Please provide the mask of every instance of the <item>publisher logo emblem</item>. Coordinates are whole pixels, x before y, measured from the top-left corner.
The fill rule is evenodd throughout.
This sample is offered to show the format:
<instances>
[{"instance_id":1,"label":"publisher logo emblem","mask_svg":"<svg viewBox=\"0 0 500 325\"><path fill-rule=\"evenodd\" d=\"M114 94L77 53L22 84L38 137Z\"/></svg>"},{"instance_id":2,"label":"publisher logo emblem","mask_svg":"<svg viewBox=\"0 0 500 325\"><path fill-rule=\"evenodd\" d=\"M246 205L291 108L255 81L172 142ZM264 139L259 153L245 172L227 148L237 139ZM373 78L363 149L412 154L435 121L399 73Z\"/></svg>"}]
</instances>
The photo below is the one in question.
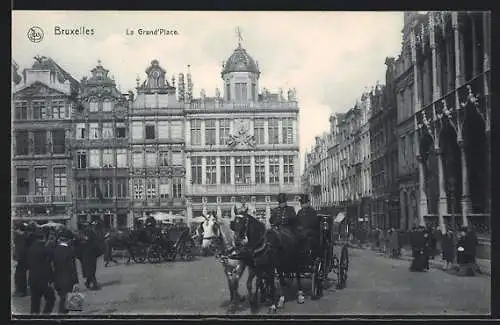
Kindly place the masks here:
<instances>
[{"instance_id":1,"label":"publisher logo emblem","mask_svg":"<svg viewBox=\"0 0 500 325\"><path fill-rule=\"evenodd\" d=\"M38 43L42 41L44 37L44 33L42 29L40 27L34 26L28 30L27 36L30 41L36 43Z\"/></svg>"}]
</instances>

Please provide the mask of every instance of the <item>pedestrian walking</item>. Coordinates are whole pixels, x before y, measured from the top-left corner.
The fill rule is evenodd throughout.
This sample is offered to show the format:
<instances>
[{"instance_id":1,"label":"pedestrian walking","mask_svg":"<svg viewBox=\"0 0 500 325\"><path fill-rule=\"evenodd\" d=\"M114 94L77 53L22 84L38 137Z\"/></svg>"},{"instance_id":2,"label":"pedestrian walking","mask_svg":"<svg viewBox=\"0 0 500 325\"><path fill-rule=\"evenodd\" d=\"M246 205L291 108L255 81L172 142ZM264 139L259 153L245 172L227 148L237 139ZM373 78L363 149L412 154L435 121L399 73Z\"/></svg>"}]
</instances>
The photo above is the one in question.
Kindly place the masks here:
<instances>
[{"instance_id":1,"label":"pedestrian walking","mask_svg":"<svg viewBox=\"0 0 500 325\"><path fill-rule=\"evenodd\" d=\"M78 284L78 276L76 266L76 258L75 249L72 242L73 236L69 230L63 230L60 235L57 243L53 251L52 257L54 268L54 287L58 294L59 298L59 302L58 313L64 314L68 313L66 306L67 294L73 291L74 286Z\"/></svg>"},{"instance_id":2,"label":"pedestrian walking","mask_svg":"<svg viewBox=\"0 0 500 325\"><path fill-rule=\"evenodd\" d=\"M28 243L27 224L22 224L14 231L14 259L16 263L14 278L15 284L15 296L23 297L27 295L27 270L28 272L27 259Z\"/></svg>"},{"instance_id":3,"label":"pedestrian walking","mask_svg":"<svg viewBox=\"0 0 500 325\"><path fill-rule=\"evenodd\" d=\"M53 309L55 301L55 297L52 285L54 275L51 263L51 252L44 241L44 235L42 231L37 229L34 235L34 241L30 246L28 250L27 257L29 276L30 294L31 298L30 305L31 314L39 314L41 307L41 298L45 298L45 304L43 310L43 314L50 314Z\"/></svg>"},{"instance_id":4,"label":"pedestrian walking","mask_svg":"<svg viewBox=\"0 0 500 325\"><path fill-rule=\"evenodd\" d=\"M455 256L454 237L454 233L450 230L448 230L444 236L443 236L441 241L442 245L442 257L443 259L446 263L445 270L447 270L451 268L452 267Z\"/></svg>"},{"instance_id":5,"label":"pedestrian walking","mask_svg":"<svg viewBox=\"0 0 500 325\"><path fill-rule=\"evenodd\" d=\"M113 257L113 238L110 232L107 232L105 236L104 237L104 263L105 261L104 267L108 266L110 262L114 262L116 266L118 263Z\"/></svg>"}]
</instances>

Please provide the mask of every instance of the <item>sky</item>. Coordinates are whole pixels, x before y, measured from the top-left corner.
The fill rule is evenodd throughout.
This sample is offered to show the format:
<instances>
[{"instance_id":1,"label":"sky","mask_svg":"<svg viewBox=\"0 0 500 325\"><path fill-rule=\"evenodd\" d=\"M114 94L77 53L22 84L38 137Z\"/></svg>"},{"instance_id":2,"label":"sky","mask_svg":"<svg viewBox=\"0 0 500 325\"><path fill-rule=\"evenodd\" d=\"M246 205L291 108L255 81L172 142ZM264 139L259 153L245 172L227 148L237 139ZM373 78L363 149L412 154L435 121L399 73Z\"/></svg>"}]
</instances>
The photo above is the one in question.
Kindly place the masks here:
<instances>
[{"instance_id":1,"label":"sky","mask_svg":"<svg viewBox=\"0 0 500 325\"><path fill-rule=\"evenodd\" d=\"M272 90L296 88L300 109L300 145L302 166L304 152L314 144L314 137L329 129L328 117L331 113L344 112L353 106L363 91L375 85L378 81L383 85L385 77L385 57L397 57L401 47L403 20L403 12L221 12L73 11L13 11L12 28L12 57L22 69L31 67L37 54L50 57L79 81L84 76L90 76L99 59L114 78L123 93L136 87L136 78L145 79L145 70L153 59L157 59L166 71L169 81L173 74L185 73L189 63L194 84L194 96L198 97L202 88L210 96L214 96L216 87L222 90L221 65L232 53L238 43L236 28L240 28L243 40L242 45L253 58L258 61L261 72L259 87ZM140 36L136 33L139 28L176 30L178 34L170 36ZM54 35L54 29L58 26L64 29L94 29L94 35ZM28 39L28 30L33 26L40 27L44 32L44 38L35 44ZM127 35L127 30L135 30L135 35Z\"/></svg>"}]
</instances>

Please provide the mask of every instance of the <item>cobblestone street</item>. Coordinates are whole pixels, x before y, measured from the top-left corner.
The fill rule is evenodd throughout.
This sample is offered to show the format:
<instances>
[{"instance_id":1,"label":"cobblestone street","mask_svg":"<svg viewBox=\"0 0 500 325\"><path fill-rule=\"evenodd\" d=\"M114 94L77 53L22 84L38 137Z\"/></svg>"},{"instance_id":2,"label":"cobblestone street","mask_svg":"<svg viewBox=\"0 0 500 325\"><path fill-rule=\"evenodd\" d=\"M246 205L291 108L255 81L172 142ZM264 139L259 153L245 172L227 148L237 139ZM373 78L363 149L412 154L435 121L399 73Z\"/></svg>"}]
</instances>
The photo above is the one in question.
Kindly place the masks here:
<instances>
[{"instance_id":1,"label":"cobblestone street","mask_svg":"<svg viewBox=\"0 0 500 325\"><path fill-rule=\"evenodd\" d=\"M305 304L300 305L295 302L292 289L284 309L277 313L294 314L385 315L389 314L450 315L484 315L490 313L490 278L486 276L461 277L433 268L424 273L408 272L409 261L389 259L369 250L351 249L349 276L347 287L338 291L333 284L319 301L311 301L308 295L310 280L303 280L307 295ZM226 306L229 295L225 278L221 267L213 257L201 257L191 262L178 262L158 264L144 264L120 265L103 268L100 261L98 272L98 278L103 288L99 291L84 291L86 298L85 310L81 314L152 314L221 315L226 313ZM12 298L12 313L27 313L29 309L29 298ZM236 314L250 314L247 304L243 302L243 307ZM245 277L240 285L240 294L246 294ZM261 307L260 314L267 314L267 308Z\"/></svg>"}]
</instances>

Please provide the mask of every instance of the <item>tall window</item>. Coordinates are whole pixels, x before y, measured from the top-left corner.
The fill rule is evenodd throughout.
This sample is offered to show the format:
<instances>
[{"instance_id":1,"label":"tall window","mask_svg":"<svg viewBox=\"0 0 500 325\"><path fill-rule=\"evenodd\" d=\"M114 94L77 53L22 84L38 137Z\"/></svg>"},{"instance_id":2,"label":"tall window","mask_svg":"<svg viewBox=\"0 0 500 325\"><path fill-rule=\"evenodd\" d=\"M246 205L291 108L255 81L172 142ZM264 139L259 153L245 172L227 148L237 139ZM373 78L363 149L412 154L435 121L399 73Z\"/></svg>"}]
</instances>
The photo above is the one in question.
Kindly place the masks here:
<instances>
[{"instance_id":1,"label":"tall window","mask_svg":"<svg viewBox=\"0 0 500 325\"><path fill-rule=\"evenodd\" d=\"M163 177L159 179L159 190L160 198L163 199L168 199L170 195L170 183L169 178L165 177Z\"/></svg>"},{"instance_id":2,"label":"tall window","mask_svg":"<svg viewBox=\"0 0 500 325\"><path fill-rule=\"evenodd\" d=\"M99 198L101 195L102 194L100 188L99 180L97 179L90 179L89 182L89 189L90 189L89 193L89 197L92 198Z\"/></svg>"},{"instance_id":3,"label":"tall window","mask_svg":"<svg viewBox=\"0 0 500 325\"><path fill-rule=\"evenodd\" d=\"M155 125L153 124L147 124L145 127L145 138L149 140L151 140L156 138L155 133Z\"/></svg>"},{"instance_id":4,"label":"tall window","mask_svg":"<svg viewBox=\"0 0 500 325\"><path fill-rule=\"evenodd\" d=\"M231 92L230 85L228 82L226 85L226 90L227 100L230 101L231 101Z\"/></svg>"},{"instance_id":5,"label":"tall window","mask_svg":"<svg viewBox=\"0 0 500 325\"><path fill-rule=\"evenodd\" d=\"M65 131L64 129L60 129L58 130L54 130L52 131L52 135L53 153L56 154L64 154L65 152Z\"/></svg>"},{"instance_id":6,"label":"tall window","mask_svg":"<svg viewBox=\"0 0 500 325\"><path fill-rule=\"evenodd\" d=\"M35 195L46 195L50 192L48 191L47 176L47 168L35 168L34 172L35 174Z\"/></svg>"},{"instance_id":7,"label":"tall window","mask_svg":"<svg viewBox=\"0 0 500 325\"><path fill-rule=\"evenodd\" d=\"M156 152L146 152L146 166L149 167L156 167L157 165L157 156Z\"/></svg>"},{"instance_id":8,"label":"tall window","mask_svg":"<svg viewBox=\"0 0 500 325\"><path fill-rule=\"evenodd\" d=\"M157 197L156 186L156 179L152 178L148 178L150 179L146 179L146 191L147 199L154 199Z\"/></svg>"},{"instance_id":9,"label":"tall window","mask_svg":"<svg viewBox=\"0 0 500 325\"><path fill-rule=\"evenodd\" d=\"M54 195L59 196L66 196L67 190L67 179L66 168L62 167L56 167L58 168L54 168L53 172L54 186Z\"/></svg>"},{"instance_id":10,"label":"tall window","mask_svg":"<svg viewBox=\"0 0 500 325\"><path fill-rule=\"evenodd\" d=\"M76 185L77 183L77 189L76 187L77 193L77 197L83 199L87 198L87 184L86 180L77 180Z\"/></svg>"},{"instance_id":11,"label":"tall window","mask_svg":"<svg viewBox=\"0 0 500 325\"><path fill-rule=\"evenodd\" d=\"M210 119L205 121L205 145L215 145L216 143L216 128L215 121L214 119Z\"/></svg>"},{"instance_id":12,"label":"tall window","mask_svg":"<svg viewBox=\"0 0 500 325\"><path fill-rule=\"evenodd\" d=\"M191 162L191 171L192 183L195 184L202 184L202 158L200 157L192 157Z\"/></svg>"},{"instance_id":13,"label":"tall window","mask_svg":"<svg viewBox=\"0 0 500 325\"><path fill-rule=\"evenodd\" d=\"M127 149L116 149L117 163L117 167L119 168L123 168L128 166L127 159Z\"/></svg>"},{"instance_id":14,"label":"tall window","mask_svg":"<svg viewBox=\"0 0 500 325\"><path fill-rule=\"evenodd\" d=\"M103 193L103 197L106 198L112 198L113 196L113 183L111 179L104 179L103 182L104 189Z\"/></svg>"},{"instance_id":15,"label":"tall window","mask_svg":"<svg viewBox=\"0 0 500 325\"><path fill-rule=\"evenodd\" d=\"M66 117L65 114L65 102L63 101L58 101L52 101L52 118L55 119L63 119Z\"/></svg>"},{"instance_id":16,"label":"tall window","mask_svg":"<svg viewBox=\"0 0 500 325\"><path fill-rule=\"evenodd\" d=\"M170 134L171 138L175 139L179 139L184 138L184 126L183 128L184 122L181 120L173 120L175 121L170 121Z\"/></svg>"},{"instance_id":17,"label":"tall window","mask_svg":"<svg viewBox=\"0 0 500 325\"><path fill-rule=\"evenodd\" d=\"M158 154L160 154L160 166L162 166L164 167L169 165L169 152L167 151L162 151Z\"/></svg>"},{"instance_id":18,"label":"tall window","mask_svg":"<svg viewBox=\"0 0 500 325\"><path fill-rule=\"evenodd\" d=\"M282 143L285 144L293 144L293 119L291 118L287 118L282 120Z\"/></svg>"},{"instance_id":19,"label":"tall window","mask_svg":"<svg viewBox=\"0 0 500 325\"><path fill-rule=\"evenodd\" d=\"M236 100L241 101L247 100L247 84L245 83L236 83L235 86L235 94Z\"/></svg>"},{"instance_id":20,"label":"tall window","mask_svg":"<svg viewBox=\"0 0 500 325\"><path fill-rule=\"evenodd\" d=\"M111 112L113 109L113 102L109 100L105 100L104 102L103 100L103 111L106 112Z\"/></svg>"},{"instance_id":21,"label":"tall window","mask_svg":"<svg viewBox=\"0 0 500 325\"><path fill-rule=\"evenodd\" d=\"M132 138L136 140L142 140L144 136L143 134L144 130L144 127L142 122L132 122Z\"/></svg>"},{"instance_id":22,"label":"tall window","mask_svg":"<svg viewBox=\"0 0 500 325\"><path fill-rule=\"evenodd\" d=\"M252 100L255 101L256 99L256 84L254 83L253 82L251 86L252 96Z\"/></svg>"},{"instance_id":23,"label":"tall window","mask_svg":"<svg viewBox=\"0 0 500 325\"><path fill-rule=\"evenodd\" d=\"M19 195L28 195L29 193L29 169L25 168L20 168L16 170L17 180L17 184L16 188L17 188L16 194Z\"/></svg>"},{"instance_id":24,"label":"tall window","mask_svg":"<svg viewBox=\"0 0 500 325\"><path fill-rule=\"evenodd\" d=\"M182 180L184 180L180 177L176 177L172 178L172 180L173 184L172 185L172 194L173 198L181 198L182 196Z\"/></svg>"},{"instance_id":25,"label":"tall window","mask_svg":"<svg viewBox=\"0 0 500 325\"><path fill-rule=\"evenodd\" d=\"M134 182L134 199L137 200L143 200L144 198L144 188L145 190L144 183L144 179L135 178L133 182Z\"/></svg>"},{"instance_id":26,"label":"tall window","mask_svg":"<svg viewBox=\"0 0 500 325\"><path fill-rule=\"evenodd\" d=\"M33 118L35 120L44 120L46 117L46 112L45 101L34 101L32 102Z\"/></svg>"},{"instance_id":27,"label":"tall window","mask_svg":"<svg viewBox=\"0 0 500 325\"><path fill-rule=\"evenodd\" d=\"M116 197L121 198L126 198L127 196L127 188L128 180L125 178L117 178L116 180L117 190Z\"/></svg>"},{"instance_id":28,"label":"tall window","mask_svg":"<svg viewBox=\"0 0 500 325\"><path fill-rule=\"evenodd\" d=\"M116 138L125 138L126 136L126 128L125 123L117 123L116 125L115 132Z\"/></svg>"},{"instance_id":29,"label":"tall window","mask_svg":"<svg viewBox=\"0 0 500 325\"><path fill-rule=\"evenodd\" d=\"M255 156L255 173L256 183L259 184L265 184L265 157L263 156Z\"/></svg>"},{"instance_id":30,"label":"tall window","mask_svg":"<svg viewBox=\"0 0 500 325\"><path fill-rule=\"evenodd\" d=\"M89 127L90 129L90 139L99 139L99 124L97 123L90 123Z\"/></svg>"},{"instance_id":31,"label":"tall window","mask_svg":"<svg viewBox=\"0 0 500 325\"><path fill-rule=\"evenodd\" d=\"M169 122L167 121L159 121L158 124L158 138L161 139L168 139L169 137L169 131L168 126Z\"/></svg>"},{"instance_id":32,"label":"tall window","mask_svg":"<svg viewBox=\"0 0 500 325\"><path fill-rule=\"evenodd\" d=\"M17 101L15 104L15 116L16 120L27 120L28 118L28 111L27 102L25 101Z\"/></svg>"},{"instance_id":33,"label":"tall window","mask_svg":"<svg viewBox=\"0 0 500 325\"><path fill-rule=\"evenodd\" d=\"M103 137L103 139L109 139L113 138L113 124L111 123L103 123L102 133Z\"/></svg>"},{"instance_id":34,"label":"tall window","mask_svg":"<svg viewBox=\"0 0 500 325\"><path fill-rule=\"evenodd\" d=\"M82 169L87 168L87 155L86 151L77 151L77 168Z\"/></svg>"},{"instance_id":35,"label":"tall window","mask_svg":"<svg viewBox=\"0 0 500 325\"><path fill-rule=\"evenodd\" d=\"M269 144L279 144L279 126L278 119L269 119L268 122L268 136Z\"/></svg>"},{"instance_id":36,"label":"tall window","mask_svg":"<svg viewBox=\"0 0 500 325\"><path fill-rule=\"evenodd\" d=\"M192 120L191 123L191 145L201 145L201 120Z\"/></svg>"},{"instance_id":37,"label":"tall window","mask_svg":"<svg viewBox=\"0 0 500 325\"><path fill-rule=\"evenodd\" d=\"M182 152L172 152L172 165L176 166L180 166L184 165L183 155Z\"/></svg>"},{"instance_id":38,"label":"tall window","mask_svg":"<svg viewBox=\"0 0 500 325\"><path fill-rule=\"evenodd\" d=\"M229 137L230 127L230 120L228 119L220 119L219 122L219 144L221 145L226 145Z\"/></svg>"},{"instance_id":39,"label":"tall window","mask_svg":"<svg viewBox=\"0 0 500 325\"><path fill-rule=\"evenodd\" d=\"M254 122L254 137L257 145L258 144L265 144L265 136L264 119L255 119Z\"/></svg>"},{"instance_id":40,"label":"tall window","mask_svg":"<svg viewBox=\"0 0 500 325\"><path fill-rule=\"evenodd\" d=\"M231 174L230 161L230 157L228 157L222 156L224 157L220 157L220 161L221 179L221 184L231 184Z\"/></svg>"},{"instance_id":41,"label":"tall window","mask_svg":"<svg viewBox=\"0 0 500 325\"><path fill-rule=\"evenodd\" d=\"M269 179L270 184L278 184L279 182L279 165L280 167L279 160L279 156L270 156L269 159L269 169L270 181Z\"/></svg>"},{"instance_id":42,"label":"tall window","mask_svg":"<svg viewBox=\"0 0 500 325\"><path fill-rule=\"evenodd\" d=\"M89 167L92 168L99 168L101 167L100 160L100 150L98 149L91 149L89 153Z\"/></svg>"},{"instance_id":43,"label":"tall window","mask_svg":"<svg viewBox=\"0 0 500 325\"><path fill-rule=\"evenodd\" d=\"M206 184L216 184L216 157L210 156L211 157L206 157Z\"/></svg>"},{"instance_id":44,"label":"tall window","mask_svg":"<svg viewBox=\"0 0 500 325\"><path fill-rule=\"evenodd\" d=\"M34 152L39 155L48 153L47 152L47 136L46 131L35 131L34 134Z\"/></svg>"},{"instance_id":45,"label":"tall window","mask_svg":"<svg viewBox=\"0 0 500 325\"><path fill-rule=\"evenodd\" d=\"M112 149L104 149L103 152L103 167L106 168L111 168L114 166L114 162L113 151Z\"/></svg>"},{"instance_id":46,"label":"tall window","mask_svg":"<svg viewBox=\"0 0 500 325\"><path fill-rule=\"evenodd\" d=\"M27 131L19 131L17 132L16 133L16 155L28 155L29 153L29 135Z\"/></svg>"},{"instance_id":47,"label":"tall window","mask_svg":"<svg viewBox=\"0 0 500 325\"><path fill-rule=\"evenodd\" d=\"M238 156L236 157L235 158L235 183L238 184L250 184L251 182L251 170L250 157L246 156Z\"/></svg>"},{"instance_id":48,"label":"tall window","mask_svg":"<svg viewBox=\"0 0 500 325\"><path fill-rule=\"evenodd\" d=\"M133 153L133 167L136 168L142 168L144 165L144 157L143 152L137 151Z\"/></svg>"},{"instance_id":49,"label":"tall window","mask_svg":"<svg viewBox=\"0 0 500 325\"><path fill-rule=\"evenodd\" d=\"M97 112L98 110L98 102L94 100L89 102L89 111L92 112Z\"/></svg>"},{"instance_id":50,"label":"tall window","mask_svg":"<svg viewBox=\"0 0 500 325\"><path fill-rule=\"evenodd\" d=\"M294 156L292 155L286 155L284 156L283 157L284 161L283 165L284 169L284 183L287 184L293 184L294 182L295 169L294 168Z\"/></svg>"},{"instance_id":51,"label":"tall window","mask_svg":"<svg viewBox=\"0 0 500 325\"><path fill-rule=\"evenodd\" d=\"M86 127L85 123L78 123L76 127L76 139L85 139L86 137Z\"/></svg>"}]
</instances>

